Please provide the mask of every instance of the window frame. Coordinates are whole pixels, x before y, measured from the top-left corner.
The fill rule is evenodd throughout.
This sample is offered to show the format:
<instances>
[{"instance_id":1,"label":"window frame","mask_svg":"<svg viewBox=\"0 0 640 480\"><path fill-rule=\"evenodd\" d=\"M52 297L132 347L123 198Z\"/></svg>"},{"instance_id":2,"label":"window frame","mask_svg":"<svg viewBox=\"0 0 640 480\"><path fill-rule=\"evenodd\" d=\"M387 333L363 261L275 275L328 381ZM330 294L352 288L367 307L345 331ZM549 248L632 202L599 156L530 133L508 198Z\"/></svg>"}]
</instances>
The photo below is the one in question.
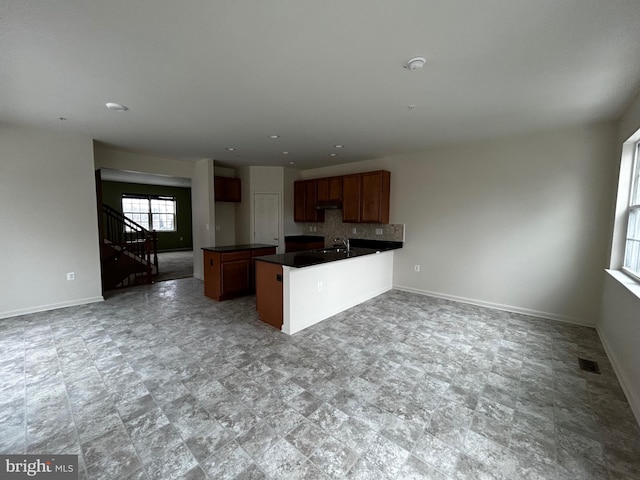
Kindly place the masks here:
<instances>
[{"instance_id":1,"label":"window frame","mask_svg":"<svg viewBox=\"0 0 640 480\"><path fill-rule=\"evenodd\" d=\"M640 270L636 271L630 269L626 267L627 261L627 247L630 237L631 213L636 212L636 221L640 221L640 141L636 141L634 147L633 159L632 161L630 175L629 195L626 209L625 222L626 228L624 238L624 251L622 261L621 271L640 283Z\"/></svg>"},{"instance_id":2,"label":"window frame","mask_svg":"<svg viewBox=\"0 0 640 480\"><path fill-rule=\"evenodd\" d=\"M147 216L148 230L157 232L158 233L174 233L178 231L177 218L177 200L175 196L167 195L134 194L133 194L124 193L121 197L121 206L123 215L139 225L139 222L127 216L127 213L131 214L133 213L146 214ZM158 213L154 213L152 209L152 200L164 200L173 202L173 213L161 213L164 215L173 215L173 229L171 230L154 228L154 215L159 215ZM125 199L131 199L146 200L147 204L146 212L127 212L124 205ZM127 228L125 225L125 232Z\"/></svg>"}]
</instances>

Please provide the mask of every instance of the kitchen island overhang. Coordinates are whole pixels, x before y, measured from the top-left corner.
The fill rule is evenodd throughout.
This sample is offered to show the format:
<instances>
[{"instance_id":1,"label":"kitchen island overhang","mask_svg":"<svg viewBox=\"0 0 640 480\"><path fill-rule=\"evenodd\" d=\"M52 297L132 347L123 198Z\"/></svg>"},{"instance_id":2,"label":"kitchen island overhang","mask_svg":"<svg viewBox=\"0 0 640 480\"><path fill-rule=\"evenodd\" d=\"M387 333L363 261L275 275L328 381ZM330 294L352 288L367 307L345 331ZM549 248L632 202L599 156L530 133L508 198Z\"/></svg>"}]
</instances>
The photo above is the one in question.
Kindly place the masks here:
<instances>
[{"instance_id":1,"label":"kitchen island overhang","mask_svg":"<svg viewBox=\"0 0 640 480\"><path fill-rule=\"evenodd\" d=\"M282 317L281 329L284 333L293 334L392 289L393 273L393 250L375 251L347 257L341 259L307 266L294 266L285 264L281 255L256 258L256 268L260 269L263 263L272 264L263 266L265 270L270 269L266 280L259 281L256 286L257 309L260 319L276 326L274 322L267 319L272 313L265 310L263 306L277 295L281 295L282 301L281 310L274 315ZM280 268L279 273L273 271L273 264L279 264ZM281 293L273 291L281 288Z\"/></svg>"}]
</instances>

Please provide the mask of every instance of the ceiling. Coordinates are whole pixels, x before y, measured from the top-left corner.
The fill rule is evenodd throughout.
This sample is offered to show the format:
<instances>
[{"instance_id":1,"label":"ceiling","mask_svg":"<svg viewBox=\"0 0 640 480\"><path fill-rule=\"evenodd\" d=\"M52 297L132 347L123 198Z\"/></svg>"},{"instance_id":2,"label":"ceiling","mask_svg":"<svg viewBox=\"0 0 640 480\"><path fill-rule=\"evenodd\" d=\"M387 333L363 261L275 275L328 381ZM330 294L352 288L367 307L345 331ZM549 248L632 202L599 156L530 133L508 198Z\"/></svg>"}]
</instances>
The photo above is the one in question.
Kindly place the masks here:
<instances>
[{"instance_id":1,"label":"ceiling","mask_svg":"<svg viewBox=\"0 0 640 480\"><path fill-rule=\"evenodd\" d=\"M0 0L0 122L57 130L84 135L116 147L155 155L190 159L213 158L225 166L280 165L306 169L421 150L432 146L562 128L616 117L640 89L640 2L636 0L335 0L190 0L184 3L173 0ZM402 67L413 56L424 56L428 62L422 70L411 71ZM124 113L105 109L105 102L120 102L130 109Z\"/></svg>"}]
</instances>

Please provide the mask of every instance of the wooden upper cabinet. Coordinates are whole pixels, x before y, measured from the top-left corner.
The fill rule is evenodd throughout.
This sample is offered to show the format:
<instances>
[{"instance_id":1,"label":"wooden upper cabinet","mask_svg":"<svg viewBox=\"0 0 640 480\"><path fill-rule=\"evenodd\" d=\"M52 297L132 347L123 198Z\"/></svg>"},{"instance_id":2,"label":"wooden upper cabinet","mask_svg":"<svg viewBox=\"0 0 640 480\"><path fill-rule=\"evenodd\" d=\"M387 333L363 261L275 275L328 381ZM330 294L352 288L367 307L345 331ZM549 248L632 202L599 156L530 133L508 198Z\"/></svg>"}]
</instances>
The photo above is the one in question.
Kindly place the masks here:
<instances>
[{"instance_id":1,"label":"wooden upper cabinet","mask_svg":"<svg viewBox=\"0 0 640 480\"><path fill-rule=\"evenodd\" d=\"M294 222L324 222L324 210L316 210L316 202L342 202L342 220L346 223L378 223L385 224L389 223L390 183L390 171L377 171L341 176L299 181L294 182Z\"/></svg>"},{"instance_id":2,"label":"wooden upper cabinet","mask_svg":"<svg viewBox=\"0 0 640 480\"><path fill-rule=\"evenodd\" d=\"M314 180L306 180L305 183L305 221L309 221L312 222L317 221L317 216L316 218L317 210L316 211L317 182Z\"/></svg>"},{"instance_id":3,"label":"wooden upper cabinet","mask_svg":"<svg viewBox=\"0 0 640 480\"><path fill-rule=\"evenodd\" d=\"M342 177L342 188L343 222L352 223L356 223L360 222L362 191L362 174L346 175Z\"/></svg>"},{"instance_id":4,"label":"wooden upper cabinet","mask_svg":"<svg viewBox=\"0 0 640 480\"><path fill-rule=\"evenodd\" d=\"M304 180L294 182L294 222L320 222L324 221L324 211L320 211L316 209L317 195L317 180Z\"/></svg>"},{"instance_id":5,"label":"wooden upper cabinet","mask_svg":"<svg viewBox=\"0 0 640 480\"><path fill-rule=\"evenodd\" d=\"M389 219L390 178L390 172L386 171L376 171L361 174L362 178L362 197L360 221L364 223L378 223L389 224Z\"/></svg>"},{"instance_id":6,"label":"wooden upper cabinet","mask_svg":"<svg viewBox=\"0 0 640 480\"><path fill-rule=\"evenodd\" d=\"M215 201L228 202L241 202L241 180L237 178L214 176L214 193Z\"/></svg>"},{"instance_id":7,"label":"wooden upper cabinet","mask_svg":"<svg viewBox=\"0 0 640 480\"><path fill-rule=\"evenodd\" d=\"M339 176L335 177L322 178L317 180L317 201L334 201L338 202L342 201L343 177Z\"/></svg>"}]
</instances>

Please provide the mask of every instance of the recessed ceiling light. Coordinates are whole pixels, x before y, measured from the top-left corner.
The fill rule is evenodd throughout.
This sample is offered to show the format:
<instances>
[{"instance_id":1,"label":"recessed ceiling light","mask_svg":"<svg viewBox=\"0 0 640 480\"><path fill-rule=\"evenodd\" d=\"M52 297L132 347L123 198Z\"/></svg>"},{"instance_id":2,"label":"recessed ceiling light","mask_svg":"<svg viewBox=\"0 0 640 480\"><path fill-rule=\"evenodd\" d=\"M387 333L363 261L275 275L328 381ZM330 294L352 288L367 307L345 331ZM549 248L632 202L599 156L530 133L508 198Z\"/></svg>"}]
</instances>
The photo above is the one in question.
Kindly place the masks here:
<instances>
[{"instance_id":1,"label":"recessed ceiling light","mask_svg":"<svg viewBox=\"0 0 640 480\"><path fill-rule=\"evenodd\" d=\"M127 111L128 109L127 107L121 104L112 102L105 103L107 108L114 111Z\"/></svg>"},{"instance_id":2,"label":"recessed ceiling light","mask_svg":"<svg viewBox=\"0 0 640 480\"><path fill-rule=\"evenodd\" d=\"M229 151L234 151L237 149L233 147L227 147L226 150Z\"/></svg>"},{"instance_id":3,"label":"recessed ceiling light","mask_svg":"<svg viewBox=\"0 0 640 480\"><path fill-rule=\"evenodd\" d=\"M335 148L343 148L343 145L339 144L334 145Z\"/></svg>"},{"instance_id":4,"label":"recessed ceiling light","mask_svg":"<svg viewBox=\"0 0 640 480\"><path fill-rule=\"evenodd\" d=\"M296 163L292 161L289 162L290 165L294 165Z\"/></svg>"},{"instance_id":5,"label":"recessed ceiling light","mask_svg":"<svg viewBox=\"0 0 640 480\"><path fill-rule=\"evenodd\" d=\"M272 135L269 135L269 138L274 139L276 139L280 137L280 135L275 135L276 134Z\"/></svg>"},{"instance_id":6,"label":"recessed ceiling light","mask_svg":"<svg viewBox=\"0 0 640 480\"><path fill-rule=\"evenodd\" d=\"M404 68L414 71L422 69L426 62L426 59L423 57L414 57L407 61L407 62L404 66Z\"/></svg>"},{"instance_id":7,"label":"recessed ceiling light","mask_svg":"<svg viewBox=\"0 0 640 480\"><path fill-rule=\"evenodd\" d=\"M330 153L329 156L335 157L336 155L337 157L337 153Z\"/></svg>"},{"instance_id":8,"label":"recessed ceiling light","mask_svg":"<svg viewBox=\"0 0 640 480\"><path fill-rule=\"evenodd\" d=\"M283 151L282 154L287 155L290 153L287 151Z\"/></svg>"}]
</instances>

